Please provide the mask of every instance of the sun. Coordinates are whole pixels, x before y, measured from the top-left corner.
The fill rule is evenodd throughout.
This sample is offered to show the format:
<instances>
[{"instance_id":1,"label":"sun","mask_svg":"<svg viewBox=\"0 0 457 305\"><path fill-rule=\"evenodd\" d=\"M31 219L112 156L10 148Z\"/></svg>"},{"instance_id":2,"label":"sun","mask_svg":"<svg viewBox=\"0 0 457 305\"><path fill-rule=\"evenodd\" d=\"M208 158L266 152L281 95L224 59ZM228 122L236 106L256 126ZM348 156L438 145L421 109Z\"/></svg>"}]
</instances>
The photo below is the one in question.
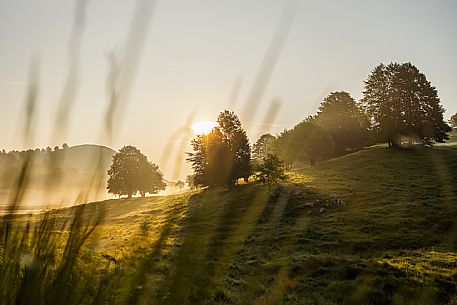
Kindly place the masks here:
<instances>
[{"instance_id":1,"label":"sun","mask_svg":"<svg viewBox=\"0 0 457 305\"><path fill-rule=\"evenodd\" d=\"M199 121L192 124L192 129L195 135L204 135L209 133L212 129L218 125L218 123L213 121Z\"/></svg>"}]
</instances>

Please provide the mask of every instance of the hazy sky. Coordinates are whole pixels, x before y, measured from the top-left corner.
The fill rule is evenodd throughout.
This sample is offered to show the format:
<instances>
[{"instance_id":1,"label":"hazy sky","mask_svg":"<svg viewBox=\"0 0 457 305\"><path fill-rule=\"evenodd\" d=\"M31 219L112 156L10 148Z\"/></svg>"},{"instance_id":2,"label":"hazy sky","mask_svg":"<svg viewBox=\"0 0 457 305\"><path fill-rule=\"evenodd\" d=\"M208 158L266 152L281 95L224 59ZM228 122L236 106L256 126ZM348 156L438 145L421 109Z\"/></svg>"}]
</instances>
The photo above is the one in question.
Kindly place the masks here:
<instances>
[{"instance_id":1,"label":"hazy sky","mask_svg":"<svg viewBox=\"0 0 457 305\"><path fill-rule=\"evenodd\" d=\"M224 1L204 0L157 0L141 58L127 106L123 115L122 126L112 143L100 143L100 131L107 100L108 53L123 46L136 1L130 0L91 0L87 6L86 23L81 44L81 77L65 140L70 146L85 143L110 144L115 150L126 144L136 145L153 161L158 162L166 142L176 129L182 127L192 110L196 111L194 121L215 119L218 113L225 108L234 83L238 79L242 87L234 111L241 112L260 64L275 30L286 2L282 0L230 0ZM358 100L361 96L363 82L374 67L380 63L412 61L438 90L447 118L457 110L457 1L321 1L308 1L302 0L297 14L258 111L249 122L243 122L253 143L261 121L273 99L279 98L282 103L270 132L275 133L292 126L308 115L314 114L323 98L332 91L345 90ZM12 150L25 148L18 136L27 85L27 73L31 56L38 53L41 60L41 72L39 82L38 116L39 122L34 147L62 145L51 141L51 132L67 69L67 48L73 21L74 0L0 0L0 149ZM163 169L168 176L171 171L168 167Z\"/></svg>"}]
</instances>

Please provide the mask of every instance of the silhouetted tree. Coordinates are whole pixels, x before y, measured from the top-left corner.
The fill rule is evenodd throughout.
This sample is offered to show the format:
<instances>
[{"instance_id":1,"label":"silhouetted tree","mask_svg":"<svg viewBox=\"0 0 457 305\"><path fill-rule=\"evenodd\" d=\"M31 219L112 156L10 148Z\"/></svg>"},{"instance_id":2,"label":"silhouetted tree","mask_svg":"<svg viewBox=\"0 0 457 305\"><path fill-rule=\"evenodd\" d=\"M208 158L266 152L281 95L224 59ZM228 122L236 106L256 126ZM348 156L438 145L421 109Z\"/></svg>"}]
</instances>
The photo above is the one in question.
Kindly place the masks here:
<instances>
[{"instance_id":1,"label":"silhouetted tree","mask_svg":"<svg viewBox=\"0 0 457 305\"><path fill-rule=\"evenodd\" d=\"M265 157L269 154L273 153L274 149L274 143L276 139L276 138L270 134L263 134L256 142L253 146L252 153L252 157L254 164L260 164Z\"/></svg>"},{"instance_id":2,"label":"silhouetted tree","mask_svg":"<svg viewBox=\"0 0 457 305\"><path fill-rule=\"evenodd\" d=\"M60 150L59 146L55 146L54 149L55 153L56 152Z\"/></svg>"},{"instance_id":3,"label":"silhouetted tree","mask_svg":"<svg viewBox=\"0 0 457 305\"><path fill-rule=\"evenodd\" d=\"M62 146L63 149L68 149L69 147L67 143L64 143Z\"/></svg>"},{"instance_id":4,"label":"silhouetted tree","mask_svg":"<svg viewBox=\"0 0 457 305\"><path fill-rule=\"evenodd\" d=\"M256 167L256 177L265 185L266 183L270 194L271 186L275 184L280 180L284 180L286 177L284 173L284 165L282 161L276 156L272 154L268 153L265 157L261 159L260 163Z\"/></svg>"},{"instance_id":5,"label":"silhouetted tree","mask_svg":"<svg viewBox=\"0 0 457 305\"><path fill-rule=\"evenodd\" d=\"M450 125L454 128L457 128L457 113L453 114L455 115L452 115L449 121Z\"/></svg>"},{"instance_id":6,"label":"silhouetted tree","mask_svg":"<svg viewBox=\"0 0 457 305\"><path fill-rule=\"evenodd\" d=\"M279 157L282 158L285 156L288 162L300 162L308 160L312 167L318 159L325 159L334 152L334 142L328 131L315 122L315 121L312 117L308 117L300 123L296 125L293 129L285 131L278 136L277 145L279 152Z\"/></svg>"},{"instance_id":7,"label":"silhouetted tree","mask_svg":"<svg viewBox=\"0 0 457 305\"><path fill-rule=\"evenodd\" d=\"M325 98L320 107L316 118L316 122L327 130L332 137L335 143L335 152L339 154L343 153L348 149L353 150L362 148L364 146L368 132L369 122L368 118L358 106L355 100L347 92L342 91L338 92L332 92Z\"/></svg>"},{"instance_id":8,"label":"silhouetted tree","mask_svg":"<svg viewBox=\"0 0 457 305\"><path fill-rule=\"evenodd\" d=\"M157 165L148 161L146 156L141 153L138 149L132 146L124 146L120 151L113 156L113 162L108 172L109 177L107 187L109 193L121 195L127 195L129 199L138 192L144 197L146 193L154 194L161 190L165 189L166 185L163 181L163 176Z\"/></svg>"},{"instance_id":9,"label":"silhouetted tree","mask_svg":"<svg viewBox=\"0 0 457 305\"><path fill-rule=\"evenodd\" d=\"M410 142L415 141L427 144L434 142L443 142L449 138L447 134L451 129L443 119L444 108L440 104L436 88L432 86L425 76L411 63L392 63L387 66L382 64L376 67L365 82L364 96L362 102L373 124L373 130L377 142L387 142L391 147L400 145L403 137L407 137Z\"/></svg>"},{"instance_id":10,"label":"silhouetted tree","mask_svg":"<svg viewBox=\"0 0 457 305\"><path fill-rule=\"evenodd\" d=\"M292 151L293 146L292 137L292 130L285 129L277 136L276 140L273 144L273 150L274 154L278 156L283 161L286 168L290 168L297 159L294 152Z\"/></svg>"},{"instance_id":11,"label":"silhouetted tree","mask_svg":"<svg viewBox=\"0 0 457 305\"><path fill-rule=\"evenodd\" d=\"M155 194L162 190L166 189L166 184L163 180L163 175L160 171L158 165L148 161L145 155L141 155L138 173L138 190L143 198L147 193L151 194Z\"/></svg>"},{"instance_id":12,"label":"silhouetted tree","mask_svg":"<svg viewBox=\"0 0 457 305\"><path fill-rule=\"evenodd\" d=\"M303 154L304 158L309 160L310 165L313 166L319 158L326 158L333 153L334 149L334 141L328 131L319 125L312 121L304 122L297 127L295 138L299 148L299 153Z\"/></svg>"},{"instance_id":13,"label":"silhouetted tree","mask_svg":"<svg viewBox=\"0 0 457 305\"><path fill-rule=\"evenodd\" d=\"M176 187L180 190L184 188L185 184L183 181L179 180L175 183L175 187Z\"/></svg>"},{"instance_id":14,"label":"silhouetted tree","mask_svg":"<svg viewBox=\"0 0 457 305\"><path fill-rule=\"evenodd\" d=\"M225 111L220 113L217 120L218 124L211 132L206 135L200 135L193 139L191 143L194 152L188 154L187 161L191 163L194 171L194 184L197 186L206 186L210 187L221 186L232 188L240 177L247 180L250 174L250 162L251 152L249 143L245 132L242 128L241 123L236 115L233 112Z\"/></svg>"},{"instance_id":15,"label":"silhouetted tree","mask_svg":"<svg viewBox=\"0 0 457 305\"><path fill-rule=\"evenodd\" d=\"M186 182L188 186L191 190L194 190L196 187L194 183L194 175L187 175L186 178Z\"/></svg>"},{"instance_id":16,"label":"silhouetted tree","mask_svg":"<svg viewBox=\"0 0 457 305\"><path fill-rule=\"evenodd\" d=\"M52 148L48 146L47 148L46 146L46 151L48 154L52 152Z\"/></svg>"}]
</instances>

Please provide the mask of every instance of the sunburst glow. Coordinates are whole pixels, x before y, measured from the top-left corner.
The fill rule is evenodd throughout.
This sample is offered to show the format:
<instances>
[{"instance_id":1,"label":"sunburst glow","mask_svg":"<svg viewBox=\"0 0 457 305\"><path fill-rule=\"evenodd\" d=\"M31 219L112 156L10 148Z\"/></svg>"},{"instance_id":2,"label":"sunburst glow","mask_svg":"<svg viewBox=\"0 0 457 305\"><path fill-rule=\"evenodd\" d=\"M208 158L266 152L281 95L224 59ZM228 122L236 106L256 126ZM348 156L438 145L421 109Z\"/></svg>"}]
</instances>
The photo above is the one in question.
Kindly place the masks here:
<instances>
[{"instance_id":1,"label":"sunburst glow","mask_svg":"<svg viewBox=\"0 0 457 305\"><path fill-rule=\"evenodd\" d=\"M192 129L195 135L202 135L207 134L215 127L218 125L217 122L211 121L200 121L192 124Z\"/></svg>"}]
</instances>

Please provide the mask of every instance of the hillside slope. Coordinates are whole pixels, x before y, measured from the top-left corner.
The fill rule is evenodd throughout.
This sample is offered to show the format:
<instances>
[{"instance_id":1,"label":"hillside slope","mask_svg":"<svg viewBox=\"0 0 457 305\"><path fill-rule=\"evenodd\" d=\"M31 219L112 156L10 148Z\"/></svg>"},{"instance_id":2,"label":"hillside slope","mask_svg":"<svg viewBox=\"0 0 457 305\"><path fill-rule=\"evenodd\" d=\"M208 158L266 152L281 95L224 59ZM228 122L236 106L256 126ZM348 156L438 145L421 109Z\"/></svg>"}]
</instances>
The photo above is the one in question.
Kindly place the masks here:
<instances>
[{"instance_id":1,"label":"hillside slope","mask_svg":"<svg viewBox=\"0 0 457 305\"><path fill-rule=\"evenodd\" d=\"M315 166L298 169L271 197L261 185L243 185L231 192L216 190L170 196L106 201L85 205L88 219L97 211L105 210L105 222L97 228L88 245L80 273L91 285L83 295L96 303L125 304L427 304L456 304L457 260L457 230L455 222L457 215L457 146L448 145L414 151L391 150L380 145ZM63 216L71 213L70 209L57 212Z\"/></svg>"}]
</instances>

